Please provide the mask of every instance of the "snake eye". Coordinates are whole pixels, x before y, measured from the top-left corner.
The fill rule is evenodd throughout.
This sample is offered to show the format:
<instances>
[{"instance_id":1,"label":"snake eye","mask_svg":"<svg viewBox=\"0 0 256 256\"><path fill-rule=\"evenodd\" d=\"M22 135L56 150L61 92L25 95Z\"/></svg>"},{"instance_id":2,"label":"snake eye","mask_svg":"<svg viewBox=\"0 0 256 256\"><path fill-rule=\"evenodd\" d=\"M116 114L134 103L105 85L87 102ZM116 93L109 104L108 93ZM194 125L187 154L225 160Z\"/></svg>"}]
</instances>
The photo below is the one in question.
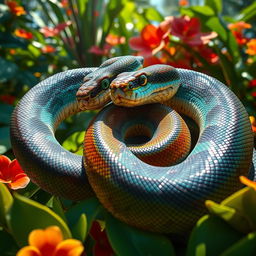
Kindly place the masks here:
<instances>
[{"instance_id":1,"label":"snake eye","mask_svg":"<svg viewBox=\"0 0 256 256\"><path fill-rule=\"evenodd\" d=\"M101 83L101 88L105 90L108 89L110 84L108 79L106 78L102 80Z\"/></svg>"},{"instance_id":2,"label":"snake eye","mask_svg":"<svg viewBox=\"0 0 256 256\"><path fill-rule=\"evenodd\" d=\"M146 75L141 75L139 78L139 83L142 87L143 86L147 84L147 79Z\"/></svg>"}]
</instances>

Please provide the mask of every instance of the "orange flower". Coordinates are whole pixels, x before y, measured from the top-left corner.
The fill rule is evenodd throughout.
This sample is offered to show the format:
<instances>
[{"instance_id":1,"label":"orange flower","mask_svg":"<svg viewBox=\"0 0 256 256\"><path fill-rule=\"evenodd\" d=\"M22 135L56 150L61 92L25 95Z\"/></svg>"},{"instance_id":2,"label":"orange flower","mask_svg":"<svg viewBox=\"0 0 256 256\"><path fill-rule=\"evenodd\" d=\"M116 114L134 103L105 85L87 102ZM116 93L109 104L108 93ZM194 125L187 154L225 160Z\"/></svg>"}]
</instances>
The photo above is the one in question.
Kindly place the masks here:
<instances>
[{"instance_id":1,"label":"orange flower","mask_svg":"<svg viewBox=\"0 0 256 256\"><path fill-rule=\"evenodd\" d=\"M179 0L179 6L185 6L189 5L189 1L187 0Z\"/></svg>"},{"instance_id":2,"label":"orange flower","mask_svg":"<svg viewBox=\"0 0 256 256\"><path fill-rule=\"evenodd\" d=\"M32 231L29 235L28 241L29 245L24 247L18 251L17 256L80 256L84 249L82 244L79 240L71 239L63 240L62 232L58 226L51 226L45 229L37 229Z\"/></svg>"},{"instance_id":3,"label":"orange flower","mask_svg":"<svg viewBox=\"0 0 256 256\"><path fill-rule=\"evenodd\" d=\"M250 55L256 55L256 39L252 39L247 43L247 47L248 47L246 51L247 54Z\"/></svg>"},{"instance_id":4,"label":"orange flower","mask_svg":"<svg viewBox=\"0 0 256 256\"><path fill-rule=\"evenodd\" d=\"M250 116L249 118L252 126L252 130L256 135L256 118L254 116Z\"/></svg>"},{"instance_id":5,"label":"orange flower","mask_svg":"<svg viewBox=\"0 0 256 256\"><path fill-rule=\"evenodd\" d=\"M251 24L247 23L246 23L243 21L238 21L240 22L233 23L228 25L229 30L230 29L236 40L239 45L243 45L247 43L248 42L248 38L246 37L244 37L243 33L244 29L248 29L251 28Z\"/></svg>"},{"instance_id":6,"label":"orange flower","mask_svg":"<svg viewBox=\"0 0 256 256\"><path fill-rule=\"evenodd\" d=\"M32 33L27 31L23 29L16 29L14 32L14 34L18 37L20 37L26 39L31 39L33 38L33 34Z\"/></svg>"},{"instance_id":7,"label":"orange flower","mask_svg":"<svg viewBox=\"0 0 256 256\"><path fill-rule=\"evenodd\" d=\"M46 45L42 47L41 51L44 53L52 53L56 51L56 50L53 46L49 45Z\"/></svg>"},{"instance_id":8,"label":"orange flower","mask_svg":"<svg viewBox=\"0 0 256 256\"><path fill-rule=\"evenodd\" d=\"M106 43L110 44L111 46L115 46L119 44L124 44L125 42L126 41L124 36L120 36L112 34L109 34L106 38L106 40L105 38Z\"/></svg>"},{"instance_id":9,"label":"orange flower","mask_svg":"<svg viewBox=\"0 0 256 256\"><path fill-rule=\"evenodd\" d=\"M6 3L8 6L11 12L12 13L17 16L25 15L26 13L26 12L22 6L18 6L17 2L13 1L7 1Z\"/></svg>"},{"instance_id":10,"label":"orange flower","mask_svg":"<svg viewBox=\"0 0 256 256\"><path fill-rule=\"evenodd\" d=\"M14 190L19 189L26 187L30 180L28 177L21 168L17 160L16 159L12 161L7 157L3 155L0 155L0 182L2 183L6 183L10 188Z\"/></svg>"}]
</instances>

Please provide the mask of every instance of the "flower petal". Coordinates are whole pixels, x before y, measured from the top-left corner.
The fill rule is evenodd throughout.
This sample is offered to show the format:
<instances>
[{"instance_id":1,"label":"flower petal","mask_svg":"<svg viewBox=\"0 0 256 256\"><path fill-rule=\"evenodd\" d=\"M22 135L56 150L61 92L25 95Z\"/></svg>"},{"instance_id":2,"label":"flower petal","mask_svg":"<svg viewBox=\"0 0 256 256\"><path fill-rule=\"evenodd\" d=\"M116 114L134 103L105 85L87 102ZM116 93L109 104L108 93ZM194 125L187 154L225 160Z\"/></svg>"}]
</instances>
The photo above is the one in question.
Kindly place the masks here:
<instances>
[{"instance_id":1,"label":"flower petal","mask_svg":"<svg viewBox=\"0 0 256 256\"><path fill-rule=\"evenodd\" d=\"M18 251L18 252L16 256L42 256L40 252L36 247L32 246L26 246L24 247Z\"/></svg>"},{"instance_id":2,"label":"flower petal","mask_svg":"<svg viewBox=\"0 0 256 256\"><path fill-rule=\"evenodd\" d=\"M138 37L131 37L129 40L129 44L132 49L138 51L145 49L143 48L148 48L148 46L146 46L144 42L140 36L136 36Z\"/></svg>"},{"instance_id":3,"label":"flower petal","mask_svg":"<svg viewBox=\"0 0 256 256\"><path fill-rule=\"evenodd\" d=\"M21 173L25 173L24 172L21 167L18 161L16 160L18 159L15 159L10 163L9 168L9 172L11 177L13 178L17 175Z\"/></svg>"},{"instance_id":4,"label":"flower petal","mask_svg":"<svg viewBox=\"0 0 256 256\"><path fill-rule=\"evenodd\" d=\"M4 181L8 181L10 180L9 167L9 166L11 162L11 160L7 157L3 155L0 155L0 180Z\"/></svg>"},{"instance_id":5,"label":"flower petal","mask_svg":"<svg viewBox=\"0 0 256 256\"><path fill-rule=\"evenodd\" d=\"M142 39L147 46L151 48L153 48L157 47L160 43L162 39L162 38L158 36L159 31L158 28L151 24L147 25L142 29L141 34Z\"/></svg>"},{"instance_id":6,"label":"flower petal","mask_svg":"<svg viewBox=\"0 0 256 256\"><path fill-rule=\"evenodd\" d=\"M54 256L80 256L84 250L84 248L82 244L79 240L71 239L67 239L58 244L58 245L55 252Z\"/></svg>"},{"instance_id":7,"label":"flower petal","mask_svg":"<svg viewBox=\"0 0 256 256\"><path fill-rule=\"evenodd\" d=\"M29 177L24 173L25 174L20 174L16 176L15 177L13 181L9 183L8 184L9 187L14 190L21 189L26 187L30 181Z\"/></svg>"}]
</instances>

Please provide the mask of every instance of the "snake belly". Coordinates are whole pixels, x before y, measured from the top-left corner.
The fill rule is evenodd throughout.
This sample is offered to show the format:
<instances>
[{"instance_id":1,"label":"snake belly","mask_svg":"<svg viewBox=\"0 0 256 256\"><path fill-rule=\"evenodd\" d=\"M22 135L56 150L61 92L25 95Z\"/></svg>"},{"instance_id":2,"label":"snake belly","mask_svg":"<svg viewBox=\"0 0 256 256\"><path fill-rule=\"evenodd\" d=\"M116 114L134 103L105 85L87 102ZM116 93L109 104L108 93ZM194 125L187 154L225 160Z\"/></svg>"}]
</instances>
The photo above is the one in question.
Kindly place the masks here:
<instances>
[{"instance_id":1,"label":"snake belly","mask_svg":"<svg viewBox=\"0 0 256 256\"><path fill-rule=\"evenodd\" d=\"M241 188L239 176L244 175L254 179L255 175L255 167L251 165L253 150L253 137L247 113L244 107L231 90L217 80L204 74L189 70L177 69L180 75L181 85L174 97L165 103L181 113L193 119L199 127L200 131L198 141L192 151L184 161L176 165L168 167L158 167L147 164L140 160L126 147L118 133L113 133L111 129L118 129L115 122L107 122L103 121L112 118L110 109L113 106L108 106L100 112L94 122L89 128L85 138L85 159L86 169L89 181L98 198L102 203L114 216L128 224L150 231L165 233L182 233L192 228L198 218L206 212L205 200L209 199L219 201ZM149 107L144 111L150 111Z\"/></svg>"},{"instance_id":2,"label":"snake belly","mask_svg":"<svg viewBox=\"0 0 256 256\"><path fill-rule=\"evenodd\" d=\"M30 90L21 100L17 106L12 116L11 125L11 141L14 153L17 159L31 180L50 193L67 198L75 200L83 199L94 195L86 177L83 163L82 156L76 155L63 148L55 138L54 133L59 123L67 117L80 111L76 98L76 92L83 82L83 78L88 74L95 70L94 68L83 68L66 71L56 74L41 82Z\"/></svg>"}]
</instances>

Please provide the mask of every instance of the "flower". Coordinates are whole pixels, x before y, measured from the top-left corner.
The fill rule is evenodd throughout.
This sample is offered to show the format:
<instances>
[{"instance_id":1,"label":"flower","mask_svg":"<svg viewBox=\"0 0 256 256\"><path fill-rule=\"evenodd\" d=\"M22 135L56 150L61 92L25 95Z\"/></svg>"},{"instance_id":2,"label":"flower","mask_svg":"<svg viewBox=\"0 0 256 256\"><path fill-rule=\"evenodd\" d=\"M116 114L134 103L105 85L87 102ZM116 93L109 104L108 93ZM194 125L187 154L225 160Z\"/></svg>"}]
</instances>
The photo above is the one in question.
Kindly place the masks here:
<instances>
[{"instance_id":1,"label":"flower","mask_svg":"<svg viewBox=\"0 0 256 256\"><path fill-rule=\"evenodd\" d=\"M130 38L129 43L130 47L133 49L138 51L138 55L146 56L150 56L155 54L165 47L168 41L168 31L162 30L161 26L157 27L151 24L144 26L139 36L134 37Z\"/></svg>"},{"instance_id":2,"label":"flower","mask_svg":"<svg viewBox=\"0 0 256 256\"><path fill-rule=\"evenodd\" d=\"M90 48L89 51L91 53L98 55L105 56L109 56L111 48L112 48L112 46L108 44L104 44L103 48L99 48L101 47L95 45Z\"/></svg>"},{"instance_id":3,"label":"flower","mask_svg":"<svg viewBox=\"0 0 256 256\"><path fill-rule=\"evenodd\" d=\"M94 253L93 255L98 256L109 256L114 255L114 252L109 242L105 231L103 230L102 229L99 222L98 221L94 221L90 230L90 234L93 238L95 240L95 244L93 249Z\"/></svg>"},{"instance_id":4,"label":"flower","mask_svg":"<svg viewBox=\"0 0 256 256\"><path fill-rule=\"evenodd\" d=\"M23 7L18 5L16 1L7 1L6 3L8 6L10 10L10 12L17 16L25 15L26 13L26 12Z\"/></svg>"},{"instance_id":5,"label":"flower","mask_svg":"<svg viewBox=\"0 0 256 256\"><path fill-rule=\"evenodd\" d=\"M247 23L246 23L243 21L238 21L240 22L233 23L228 25L228 29L229 28L236 39L236 40L239 45L243 45L247 43L248 42L248 38L244 37L243 33L244 29L246 29L251 28L251 24Z\"/></svg>"},{"instance_id":6,"label":"flower","mask_svg":"<svg viewBox=\"0 0 256 256\"><path fill-rule=\"evenodd\" d=\"M71 25L72 22L70 21L66 21L68 22L58 24L58 25L53 28L48 27L44 27L39 30L42 34L44 34L45 37L53 37L57 35L63 30L67 27Z\"/></svg>"},{"instance_id":7,"label":"flower","mask_svg":"<svg viewBox=\"0 0 256 256\"><path fill-rule=\"evenodd\" d=\"M41 50L43 53L52 53L56 51L56 49L52 46L50 45L46 45L42 47Z\"/></svg>"},{"instance_id":8,"label":"flower","mask_svg":"<svg viewBox=\"0 0 256 256\"><path fill-rule=\"evenodd\" d=\"M252 130L255 134L256 132L256 118L253 116L249 116L250 121L252 126Z\"/></svg>"},{"instance_id":9,"label":"flower","mask_svg":"<svg viewBox=\"0 0 256 256\"><path fill-rule=\"evenodd\" d=\"M189 5L189 1L187 0L179 0L179 6L185 6Z\"/></svg>"},{"instance_id":10,"label":"flower","mask_svg":"<svg viewBox=\"0 0 256 256\"><path fill-rule=\"evenodd\" d=\"M12 95L6 95L8 94L4 95L0 95L0 101L7 104L11 105L15 102L16 98L16 97Z\"/></svg>"},{"instance_id":11,"label":"flower","mask_svg":"<svg viewBox=\"0 0 256 256\"><path fill-rule=\"evenodd\" d=\"M20 37L26 39L31 39L33 38L33 34L32 33L27 31L23 29L16 29L14 32L14 34L18 37Z\"/></svg>"},{"instance_id":12,"label":"flower","mask_svg":"<svg viewBox=\"0 0 256 256\"><path fill-rule=\"evenodd\" d=\"M16 159L12 161L7 157L3 155L0 155L0 182L3 183L7 184L11 189L15 190L20 189L26 187L30 180L28 177L24 172Z\"/></svg>"},{"instance_id":13,"label":"flower","mask_svg":"<svg viewBox=\"0 0 256 256\"><path fill-rule=\"evenodd\" d=\"M62 232L58 226L51 226L45 229L37 229L32 231L29 235L28 241L29 245L24 247L18 251L17 256L80 256L84 249L82 243L78 240L73 239L69 239L63 240Z\"/></svg>"},{"instance_id":14,"label":"flower","mask_svg":"<svg viewBox=\"0 0 256 256\"><path fill-rule=\"evenodd\" d=\"M166 17L164 21L160 24L160 26L165 28L166 29L170 28L171 35L178 37L181 41L191 46L197 46L204 45L209 43L211 39L212 39L218 36L216 32L210 32L206 33L200 32L201 27L199 19L195 17L191 18L187 16L178 17L170 16Z\"/></svg>"},{"instance_id":15,"label":"flower","mask_svg":"<svg viewBox=\"0 0 256 256\"><path fill-rule=\"evenodd\" d=\"M247 47L246 53L249 55L256 55L256 38L252 38L254 39L249 40L247 44L246 43Z\"/></svg>"},{"instance_id":16,"label":"flower","mask_svg":"<svg viewBox=\"0 0 256 256\"><path fill-rule=\"evenodd\" d=\"M247 85L252 88L255 87L256 87L256 79L252 79L254 80L250 80L249 84Z\"/></svg>"},{"instance_id":17,"label":"flower","mask_svg":"<svg viewBox=\"0 0 256 256\"><path fill-rule=\"evenodd\" d=\"M204 45L205 46L196 47L196 49L201 56L208 62L212 64L214 64L218 62L219 58L217 54L210 48L209 47ZM199 64L199 66L202 66L202 64Z\"/></svg>"},{"instance_id":18,"label":"flower","mask_svg":"<svg viewBox=\"0 0 256 256\"><path fill-rule=\"evenodd\" d=\"M124 36L120 36L112 34L110 34L106 37L105 41L107 41L105 42L112 46L115 46L119 44L124 44L126 40Z\"/></svg>"}]
</instances>

